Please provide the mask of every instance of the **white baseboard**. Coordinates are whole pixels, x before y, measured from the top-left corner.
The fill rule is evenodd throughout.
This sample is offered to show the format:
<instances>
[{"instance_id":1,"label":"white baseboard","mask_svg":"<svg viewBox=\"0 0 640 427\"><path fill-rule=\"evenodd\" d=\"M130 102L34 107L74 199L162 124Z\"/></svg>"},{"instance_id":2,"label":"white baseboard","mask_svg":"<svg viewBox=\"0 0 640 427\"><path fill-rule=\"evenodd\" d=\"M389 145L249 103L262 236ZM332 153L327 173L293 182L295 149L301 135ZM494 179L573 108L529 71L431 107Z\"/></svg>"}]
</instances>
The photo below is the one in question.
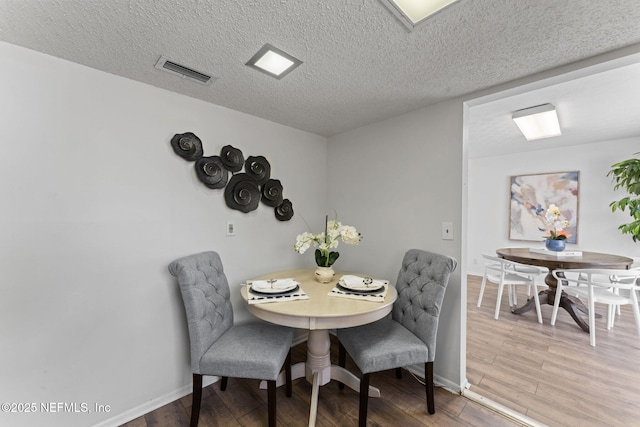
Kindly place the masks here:
<instances>
[{"instance_id":1,"label":"white baseboard","mask_svg":"<svg viewBox=\"0 0 640 427\"><path fill-rule=\"evenodd\" d=\"M434 385L445 389L454 394L461 394L461 386L449 380L434 373ZM424 365L413 365L405 368L418 377L425 378Z\"/></svg>"},{"instance_id":2,"label":"white baseboard","mask_svg":"<svg viewBox=\"0 0 640 427\"><path fill-rule=\"evenodd\" d=\"M187 385L150 401L144 404L131 409L93 426L94 427L117 427L155 410L161 407L177 400L191 393L192 393L192 385ZM220 377L212 376L203 376L203 388L219 381Z\"/></svg>"},{"instance_id":3,"label":"white baseboard","mask_svg":"<svg viewBox=\"0 0 640 427\"><path fill-rule=\"evenodd\" d=\"M193 388L190 384L179 389L159 397L125 412L117 415L111 418L93 426L94 427L117 427L122 425L163 406L179 399L191 393ZM210 376L203 376L203 388L219 381L220 377ZM294 338L292 346L305 342L308 338L308 332Z\"/></svg>"},{"instance_id":4,"label":"white baseboard","mask_svg":"<svg viewBox=\"0 0 640 427\"><path fill-rule=\"evenodd\" d=\"M179 399L192 392L192 385L187 385L172 392L166 394L111 418L93 426L94 427L117 427ZM460 386L438 375L434 375L434 383L439 386L455 394L461 394ZM424 367L411 366L407 368L411 372L420 377L425 378ZM219 381L219 377L203 376L203 388ZM305 342L308 338L308 333L304 333L294 338L292 346Z\"/></svg>"},{"instance_id":5,"label":"white baseboard","mask_svg":"<svg viewBox=\"0 0 640 427\"><path fill-rule=\"evenodd\" d=\"M485 397L478 394L469 389L465 389L461 392L463 396L488 408L514 421L519 423L523 426L532 427L548 427L548 426L523 414Z\"/></svg>"}]
</instances>

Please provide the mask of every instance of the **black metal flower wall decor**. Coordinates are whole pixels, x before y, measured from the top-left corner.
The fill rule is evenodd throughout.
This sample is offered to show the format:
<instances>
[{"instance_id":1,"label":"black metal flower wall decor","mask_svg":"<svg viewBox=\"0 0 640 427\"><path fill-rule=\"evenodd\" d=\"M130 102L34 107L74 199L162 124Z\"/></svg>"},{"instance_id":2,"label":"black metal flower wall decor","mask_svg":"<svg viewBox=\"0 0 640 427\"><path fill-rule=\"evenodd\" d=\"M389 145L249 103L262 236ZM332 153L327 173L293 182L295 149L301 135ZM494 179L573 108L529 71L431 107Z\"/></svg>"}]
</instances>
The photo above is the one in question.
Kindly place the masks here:
<instances>
[{"instance_id":1,"label":"black metal flower wall decor","mask_svg":"<svg viewBox=\"0 0 640 427\"><path fill-rule=\"evenodd\" d=\"M224 195L228 207L246 213L257 209L260 199L260 189L257 181L247 173L240 173L233 175L226 187Z\"/></svg>"},{"instance_id":2,"label":"black metal flower wall decor","mask_svg":"<svg viewBox=\"0 0 640 427\"><path fill-rule=\"evenodd\" d=\"M249 156L245 162L245 169L246 173L253 177L257 182L261 185L267 182L270 177L270 170L271 170L269 162L262 156Z\"/></svg>"},{"instance_id":3,"label":"black metal flower wall decor","mask_svg":"<svg viewBox=\"0 0 640 427\"><path fill-rule=\"evenodd\" d=\"M203 150L201 140L194 134L190 132L181 134L177 134L171 139L171 144L176 154L188 161L194 161L203 156Z\"/></svg>"},{"instance_id":4,"label":"black metal flower wall decor","mask_svg":"<svg viewBox=\"0 0 640 427\"><path fill-rule=\"evenodd\" d=\"M288 221L292 218L294 213L291 201L283 198L283 187L279 180L271 178L271 166L268 160L263 156L249 156L246 161L241 150L230 145L223 146L219 156L204 156L201 140L192 131L176 135L171 139L171 145L175 153L186 160L195 162L195 169L198 179L207 187L211 189L224 189L224 196L227 207L246 213L256 210L261 200L267 206L274 208L274 213L277 220L282 221ZM229 173L233 174L229 180Z\"/></svg>"},{"instance_id":5,"label":"black metal flower wall decor","mask_svg":"<svg viewBox=\"0 0 640 427\"><path fill-rule=\"evenodd\" d=\"M234 173L239 172L242 168L244 164L244 158L242 152L238 149L230 145L225 145L221 150L221 160L225 167L230 171Z\"/></svg>"},{"instance_id":6,"label":"black metal flower wall decor","mask_svg":"<svg viewBox=\"0 0 640 427\"><path fill-rule=\"evenodd\" d=\"M284 199L280 205L275 208L275 215L278 220L283 221L288 221L292 218L293 214L293 209L291 201L288 199Z\"/></svg>"},{"instance_id":7,"label":"black metal flower wall decor","mask_svg":"<svg viewBox=\"0 0 640 427\"><path fill-rule=\"evenodd\" d=\"M223 165L219 156L212 156L210 157L202 157L196 161L195 168L197 176L202 183L209 188L216 189L224 188L228 181L228 170Z\"/></svg>"},{"instance_id":8,"label":"black metal flower wall decor","mask_svg":"<svg viewBox=\"0 0 640 427\"><path fill-rule=\"evenodd\" d=\"M270 179L261 186L262 192L262 202L268 206L275 207L279 206L283 201L283 196L282 194L283 188L279 180L274 179Z\"/></svg>"}]
</instances>

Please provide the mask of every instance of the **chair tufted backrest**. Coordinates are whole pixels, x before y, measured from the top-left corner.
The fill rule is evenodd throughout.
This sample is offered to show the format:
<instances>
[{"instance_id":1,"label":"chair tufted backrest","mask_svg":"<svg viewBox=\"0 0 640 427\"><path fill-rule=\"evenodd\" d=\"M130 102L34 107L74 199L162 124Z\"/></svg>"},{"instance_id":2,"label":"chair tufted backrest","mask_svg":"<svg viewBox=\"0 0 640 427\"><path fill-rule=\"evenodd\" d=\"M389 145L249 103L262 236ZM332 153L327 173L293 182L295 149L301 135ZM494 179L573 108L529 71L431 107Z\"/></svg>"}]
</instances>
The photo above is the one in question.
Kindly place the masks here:
<instances>
[{"instance_id":1,"label":"chair tufted backrest","mask_svg":"<svg viewBox=\"0 0 640 427\"><path fill-rule=\"evenodd\" d=\"M191 361L192 372L200 375L199 364L202 356L211 346L221 336L233 325L233 312L230 300L230 292L227 279L224 273L221 259L216 252L210 251L184 257L173 261L168 267L171 274L177 278L185 307L190 339Z\"/></svg>"},{"instance_id":2,"label":"chair tufted backrest","mask_svg":"<svg viewBox=\"0 0 640 427\"><path fill-rule=\"evenodd\" d=\"M445 292L449 279L450 274L455 270L457 263L455 259L447 256L416 249L411 249L405 254L396 284L398 295L393 307L392 318L401 324L422 340L427 345L429 352L429 361L433 361L435 357L436 338L438 326L438 321Z\"/></svg>"}]
</instances>

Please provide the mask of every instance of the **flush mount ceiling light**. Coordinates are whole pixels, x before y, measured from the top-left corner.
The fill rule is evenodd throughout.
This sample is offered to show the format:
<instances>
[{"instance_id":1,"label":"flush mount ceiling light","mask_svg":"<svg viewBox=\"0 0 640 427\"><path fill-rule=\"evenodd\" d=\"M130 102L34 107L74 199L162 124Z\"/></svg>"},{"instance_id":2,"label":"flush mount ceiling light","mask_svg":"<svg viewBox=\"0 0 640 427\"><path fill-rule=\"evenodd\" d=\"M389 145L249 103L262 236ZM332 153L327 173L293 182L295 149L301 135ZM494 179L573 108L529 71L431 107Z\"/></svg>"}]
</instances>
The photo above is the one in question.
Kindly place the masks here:
<instances>
[{"instance_id":1,"label":"flush mount ceiling light","mask_svg":"<svg viewBox=\"0 0 640 427\"><path fill-rule=\"evenodd\" d=\"M553 137L561 135L561 130L559 124L558 117L555 108L552 104L543 104L537 106L515 111L512 115L512 118L520 130L528 141Z\"/></svg>"},{"instance_id":2,"label":"flush mount ceiling light","mask_svg":"<svg viewBox=\"0 0 640 427\"><path fill-rule=\"evenodd\" d=\"M459 0L380 0L401 22L411 30L424 22L431 16Z\"/></svg>"},{"instance_id":3,"label":"flush mount ceiling light","mask_svg":"<svg viewBox=\"0 0 640 427\"><path fill-rule=\"evenodd\" d=\"M245 65L258 70L280 80L303 62L283 51L268 44L265 44Z\"/></svg>"}]
</instances>

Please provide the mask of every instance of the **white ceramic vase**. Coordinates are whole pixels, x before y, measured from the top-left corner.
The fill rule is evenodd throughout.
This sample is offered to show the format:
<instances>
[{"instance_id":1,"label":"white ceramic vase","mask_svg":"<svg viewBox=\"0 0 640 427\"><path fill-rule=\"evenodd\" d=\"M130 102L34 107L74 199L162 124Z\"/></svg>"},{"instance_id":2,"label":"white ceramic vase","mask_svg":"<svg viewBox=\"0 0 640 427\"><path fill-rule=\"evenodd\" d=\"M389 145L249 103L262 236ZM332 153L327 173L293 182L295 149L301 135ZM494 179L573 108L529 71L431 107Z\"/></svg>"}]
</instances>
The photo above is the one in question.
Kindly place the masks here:
<instances>
[{"instance_id":1,"label":"white ceramic vase","mask_svg":"<svg viewBox=\"0 0 640 427\"><path fill-rule=\"evenodd\" d=\"M332 267L326 267L318 266L316 270L315 271L315 278L318 282L323 283L327 283L333 280L333 278L335 274L335 272Z\"/></svg>"}]
</instances>

